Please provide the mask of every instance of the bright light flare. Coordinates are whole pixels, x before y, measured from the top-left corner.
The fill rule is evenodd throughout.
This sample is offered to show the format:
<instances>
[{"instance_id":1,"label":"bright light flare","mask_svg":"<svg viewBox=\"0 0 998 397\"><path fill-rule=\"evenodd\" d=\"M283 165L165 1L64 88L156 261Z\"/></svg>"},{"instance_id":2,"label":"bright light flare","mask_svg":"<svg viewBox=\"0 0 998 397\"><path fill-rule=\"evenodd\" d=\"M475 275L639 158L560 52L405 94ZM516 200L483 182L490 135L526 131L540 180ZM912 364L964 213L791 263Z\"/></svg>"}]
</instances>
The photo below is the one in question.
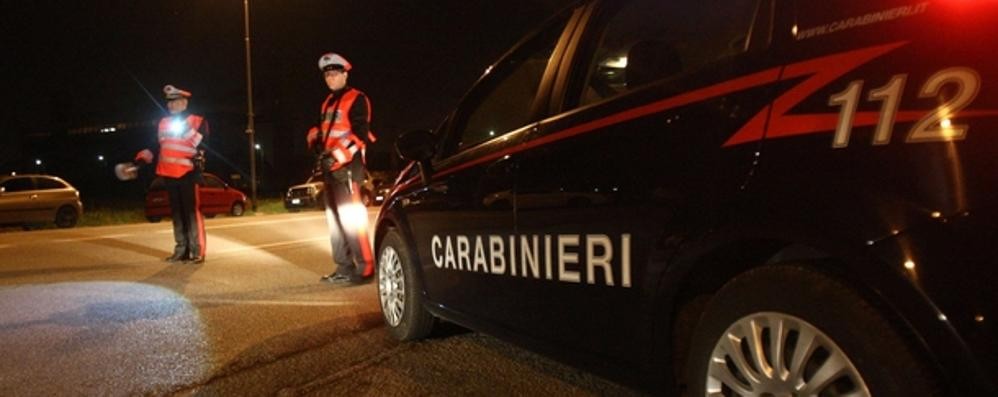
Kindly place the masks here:
<instances>
[{"instance_id":1,"label":"bright light flare","mask_svg":"<svg viewBox=\"0 0 998 397\"><path fill-rule=\"evenodd\" d=\"M338 207L338 211L343 227L351 231L359 231L367 229L368 219L368 215L366 207L359 203L350 203Z\"/></svg>"},{"instance_id":2,"label":"bright light flare","mask_svg":"<svg viewBox=\"0 0 998 397\"><path fill-rule=\"evenodd\" d=\"M625 69L628 63L628 59L625 55L621 57L618 57L606 59L603 63L603 67L604 66L608 68L619 69Z\"/></svg>"},{"instance_id":3,"label":"bright light flare","mask_svg":"<svg viewBox=\"0 0 998 397\"><path fill-rule=\"evenodd\" d=\"M186 129L186 122L180 119L171 121L169 128L170 132L175 135L179 135L183 133Z\"/></svg>"}]
</instances>

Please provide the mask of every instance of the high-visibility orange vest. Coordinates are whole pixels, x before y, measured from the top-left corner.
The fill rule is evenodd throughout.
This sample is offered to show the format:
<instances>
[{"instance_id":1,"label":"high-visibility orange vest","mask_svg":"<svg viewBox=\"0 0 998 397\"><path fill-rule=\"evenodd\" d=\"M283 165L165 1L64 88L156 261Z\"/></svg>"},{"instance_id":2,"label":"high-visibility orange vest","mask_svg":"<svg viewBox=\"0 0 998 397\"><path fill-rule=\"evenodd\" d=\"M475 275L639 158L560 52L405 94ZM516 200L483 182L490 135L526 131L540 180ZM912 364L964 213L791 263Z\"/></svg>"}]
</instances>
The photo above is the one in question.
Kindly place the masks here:
<instances>
[{"instance_id":1,"label":"high-visibility orange vest","mask_svg":"<svg viewBox=\"0 0 998 397\"><path fill-rule=\"evenodd\" d=\"M204 136L199 132L204 119L200 116L191 114L184 118L173 116L164 117L160 121L158 127L158 139L160 147L160 152L156 170L157 175L176 178L181 177L194 169L193 157L197 154L197 148Z\"/></svg>"},{"instance_id":2,"label":"high-visibility orange vest","mask_svg":"<svg viewBox=\"0 0 998 397\"><path fill-rule=\"evenodd\" d=\"M335 160L331 170L336 170L351 162L356 154L360 152L361 160L364 161L365 142L355 135L349 119L349 112L357 98L363 92L350 88L337 100L333 102L334 94L330 94L323 103L321 109L322 121L316 138L321 139L325 137L323 148L332 155ZM371 121L371 109L370 102L365 94L364 98L368 107L367 122ZM368 138L372 143L376 141L374 134L369 129ZM315 135L310 133L310 138Z\"/></svg>"}]
</instances>

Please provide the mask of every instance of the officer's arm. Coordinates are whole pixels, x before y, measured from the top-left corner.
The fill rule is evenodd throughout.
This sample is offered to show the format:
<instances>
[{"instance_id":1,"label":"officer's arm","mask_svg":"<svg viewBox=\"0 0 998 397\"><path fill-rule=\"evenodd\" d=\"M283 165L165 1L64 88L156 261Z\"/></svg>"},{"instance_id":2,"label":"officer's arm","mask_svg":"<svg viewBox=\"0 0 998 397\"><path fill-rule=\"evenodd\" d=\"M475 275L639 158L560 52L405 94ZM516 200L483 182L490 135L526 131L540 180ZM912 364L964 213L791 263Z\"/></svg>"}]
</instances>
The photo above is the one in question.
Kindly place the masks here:
<instances>
[{"instance_id":1,"label":"officer's arm","mask_svg":"<svg viewBox=\"0 0 998 397\"><path fill-rule=\"evenodd\" d=\"M362 94L357 96L349 112L349 117L352 130L355 135L363 140L368 144L372 143L369 138L370 126L370 110L368 105L368 101L365 95Z\"/></svg>"},{"instance_id":2,"label":"officer's arm","mask_svg":"<svg viewBox=\"0 0 998 397\"><path fill-rule=\"evenodd\" d=\"M142 164L151 164L155 159L155 153L159 153L159 142L157 134L153 134L140 151L133 157L133 161Z\"/></svg>"},{"instance_id":3,"label":"officer's arm","mask_svg":"<svg viewBox=\"0 0 998 397\"><path fill-rule=\"evenodd\" d=\"M205 149L210 133L210 128L207 119L202 119L202 121L198 131L202 136L201 140L197 147L197 149L201 150Z\"/></svg>"}]
</instances>

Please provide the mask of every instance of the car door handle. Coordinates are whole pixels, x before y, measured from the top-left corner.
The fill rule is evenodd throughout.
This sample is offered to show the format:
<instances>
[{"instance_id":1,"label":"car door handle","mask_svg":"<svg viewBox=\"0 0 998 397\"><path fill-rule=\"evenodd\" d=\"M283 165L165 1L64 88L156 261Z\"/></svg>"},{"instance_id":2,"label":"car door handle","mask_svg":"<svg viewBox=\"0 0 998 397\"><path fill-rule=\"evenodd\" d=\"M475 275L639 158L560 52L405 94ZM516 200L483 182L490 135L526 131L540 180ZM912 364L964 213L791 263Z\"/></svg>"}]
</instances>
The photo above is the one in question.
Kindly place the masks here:
<instances>
[{"instance_id":1,"label":"car door handle","mask_svg":"<svg viewBox=\"0 0 998 397\"><path fill-rule=\"evenodd\" d=\"M37 199L38 197L38 195L37 194L33 194L28 198L33 199Z\"/></svg>"}]
</instances>

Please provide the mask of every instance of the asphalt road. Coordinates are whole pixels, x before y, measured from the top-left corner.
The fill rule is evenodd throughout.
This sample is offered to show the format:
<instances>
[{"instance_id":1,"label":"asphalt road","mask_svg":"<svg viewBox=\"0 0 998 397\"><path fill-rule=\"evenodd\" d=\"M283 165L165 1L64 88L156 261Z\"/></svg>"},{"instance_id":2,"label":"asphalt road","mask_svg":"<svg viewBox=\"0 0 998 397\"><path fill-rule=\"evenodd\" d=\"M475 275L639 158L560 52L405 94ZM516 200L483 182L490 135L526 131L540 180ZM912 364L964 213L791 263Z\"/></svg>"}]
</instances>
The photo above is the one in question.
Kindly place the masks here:
<instances>
[{"instance_id":1,"label":"asphalt road","mask_svg":"<svg viewBox=\"0 0 998 397\"><path fill-rule=\"evenodd\" d=\"M481 334L455 329L449 335L417 343L398 343L385 331L374 283L340 288L318 282L320 276L332 270L325 220L321 211L290 214L207 220L208 260L204 265L172 265L160 260L172 253L171 223L0 233L0 394L10 395L424 395L637 395L633 390L542 357Z\"/></svg>"}]
</instances>

